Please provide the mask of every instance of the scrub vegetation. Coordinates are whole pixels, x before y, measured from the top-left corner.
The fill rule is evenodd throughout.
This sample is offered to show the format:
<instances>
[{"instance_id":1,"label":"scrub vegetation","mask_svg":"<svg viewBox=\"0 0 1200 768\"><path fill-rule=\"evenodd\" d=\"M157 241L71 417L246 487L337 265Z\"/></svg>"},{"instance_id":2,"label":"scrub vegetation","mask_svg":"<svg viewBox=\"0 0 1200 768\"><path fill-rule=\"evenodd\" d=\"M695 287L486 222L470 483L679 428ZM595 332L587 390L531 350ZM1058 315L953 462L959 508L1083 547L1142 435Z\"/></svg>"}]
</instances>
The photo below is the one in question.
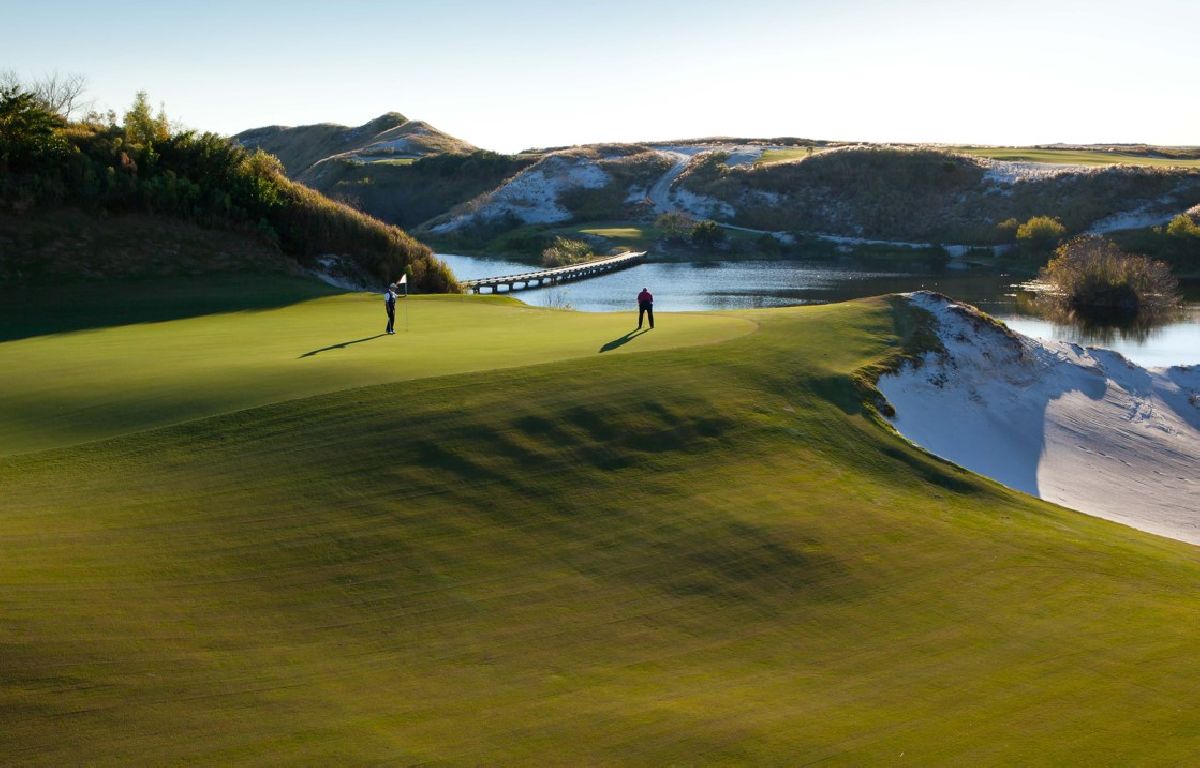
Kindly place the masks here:
<instances>
[{"instance_id":1,"label":"scrub vegetation","mask_svg":"<svg viewBox=\"0 0 1200 768\"><path fill-rule=\"evenodd\" d=\"M1200 168L1200 149L1138 145L1126 145L1105 148L1091 147L996 147L962 146L952 148L957 152L999 160L1056 164L1104 166L1118 164L1152 167L1187 168Z\"/></svg>"},{"instance_id":2,"label":"scrub vegetation","mask_svg":"<svg viewBox=\"0 0 1200 768\"><path fill-rule=\"evenodd\" d=\"M559 236L554 239L553 244L542 252L542 265L546 267L557 267L584 262L596 258L593 248L585 241Z\"/></svg>"},{"instance_id":3,"label":"scrub vegetation","mask_svg":"<svg viewBox=\"0 0 1200 768\"><path fill-rule=\"evenodd\" d=\"M455 288L453 277L426 247L405 233L289 180L277 158L259 151L251 152L216 134L173 129L163 108L154 111L146 94L141 92L119 122L115 115L90 114L79 122L70 122L34 93L13 85L0 93L0 209L37 228L37 216L71 207L96 216L148 214L202 227L239 233L308 267L324 255L346 257L366 277L385 281L409 272L414 288L443 292ZM93 275L138 274L146 270L137 258L114 259L109 251L76 249L74 263L47 258L38 239L18 227L10 238L16 244L0 264L0 279L23 282ZM129 273L115 269L126 262L135 264Z\"/></svg>"},{"instance_id":4,"label":"scrub vegetation","mask_svg":"<svg viewBox=\"0 0 1200 768\"><path fill-rule=\"evenodd\" d=\"M1002 222L1047 215L1057 218L1069 234L1081 232L1103 217L1129 210L1134 201L1156 201L1177 195L1183 207L1200 201L1200 172L1193 169L1122 166L1063 175L1008 179L993 177L989 168L969 156L952 154L942 149L865 145L826 150L800 162L733 167L716 162L700 162L680 180L685 190L725 203L736 211L732 224L770 231L814 231L891 240L934 243L993 244L1003 235L996 227Z\"/></svg>"},{"instance_id":5,"label":"scrub vegetation","mask_svg":"<svg viewBox=\"0 0 1200 768\"><path fill-rule=\"evenodd\" d=\"M1178 306L1177 281L1172 275L1169 264L1138 255L1124 253L1116 243L1100 237L1082 236L1068 242L1057 249L1055 256L1041 271L1041 279L1054 287L1056 296L1072 310L1083 312L1133 315L1165 312Z\"/></svg>"},{"instance_id":6,"label":"scrub vegetation","mask_svg":"<svg viewBox=\"0 0 1200 768\"><path fill-rule=\"evenodd\" d=\"M1200 277L1200 209L1194 209L1189 213L1183 213L1173 218L1167 225L1115 233L1110 237L1126 251L1150 254L1155 258L1171 264L1174 272L1180 276Z\"/></svg>"}]
</instances>

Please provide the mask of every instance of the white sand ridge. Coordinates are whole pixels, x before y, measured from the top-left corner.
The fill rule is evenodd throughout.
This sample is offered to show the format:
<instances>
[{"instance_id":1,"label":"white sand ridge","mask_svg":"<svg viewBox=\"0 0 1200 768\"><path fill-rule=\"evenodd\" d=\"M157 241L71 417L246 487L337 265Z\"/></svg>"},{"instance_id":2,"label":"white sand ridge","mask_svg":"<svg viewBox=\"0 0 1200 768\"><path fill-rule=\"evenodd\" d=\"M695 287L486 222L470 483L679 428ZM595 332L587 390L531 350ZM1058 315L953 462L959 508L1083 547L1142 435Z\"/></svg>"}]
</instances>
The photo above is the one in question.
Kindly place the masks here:
<instances>
[{"instance_id":1,"label":"white sand ridge","mask_svg":"<svg viewBox=\"0 0 1200 768\"><path fill-rule=\"evenodd\" d=\"M1115 352L1023 337L983 316L979 311L934 293L920 292L906 296L915 305L932 313L944 351L927 353L920 365L906 365L898 374L882 377L878 387L895 409L894 425L904 436L933 453L1008 486L1080 511L1195 544L1200 544L1200 367L1142 369Z\"/></svg>"}]
</instances>

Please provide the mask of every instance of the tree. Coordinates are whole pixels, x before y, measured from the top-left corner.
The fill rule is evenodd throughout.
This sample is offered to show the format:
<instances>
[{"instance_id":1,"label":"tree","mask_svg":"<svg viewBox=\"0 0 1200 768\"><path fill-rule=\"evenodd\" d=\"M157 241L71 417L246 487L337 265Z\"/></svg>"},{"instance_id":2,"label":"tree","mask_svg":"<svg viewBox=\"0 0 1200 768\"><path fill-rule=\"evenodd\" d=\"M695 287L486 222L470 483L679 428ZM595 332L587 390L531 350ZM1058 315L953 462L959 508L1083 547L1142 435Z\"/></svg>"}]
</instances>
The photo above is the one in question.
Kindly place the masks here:
<instances>
[{"instance_id":1,"label":"tree","mask_svg":"<svg viewBox=\"0 0 1200 768\"><path fill-rule=\"evenodd\" d=\"M68 153L68 146L57 130L64 124L62 119L44 108L35 94L11 86L0 93L0 169L14 172L37 171L45 161L63 157Z\"/></svg>"},{"instance_id":2,"label":"tree","mask_svg":"<svg viewBox=\"0 0 1200 768\"><path fill-rule=\"evenodd\" d=\"M69 121L76 110L86 110L91 106L82 99L87 87L87 77L79 73L68 73L64 75L54 71L32 84L33 93L46 109Z\"/></svg>"},{"instance_id":3,"label":"tree","mask_svg":"<svg viewBox=\"0 0 1200 768\"><path fill-rule=\"evenodd\" d=\"M1183 213L1173 218L1167 226L1166 232L1169 236L1180 238L1200 238L1200 227L1190 215Z\"/></svg>"},{"instance_id":4,"label":"tree","mask_svg":"<svg viewBox=\"0 0 1200 768\"><path fill-rule=\"evenodd\" d=\"M160 102L159 110L154 121L154 133L156 142L164 142L170 138L171 132L170 123L165 108L165 102Z\"/></svg>"},{"instance_id":5,"label":"tree","mask_svg":"<svg viewBox=\"0 0 1200 768\"><path fill-rule=\"evenodd\" d=\"M713 247L724 239L725 233L715 221L710 220L707 220L696 223L693 227L691 233L692 244L704 247Z\"/></svg>"},{"instance_id":6,"label":"tree","mask_svg":"<svg viewBox=\"0 0 1200 768\"><path fill-rule=\"evenodd\" d=\"M665 238L670 241L683 241L690 232L694 224L693 220L684 214L677 212L667 212L658 216L655 222L656 227L660 230Z\"/></svg>"},{"instance_id":7,"label":"tree","mask_svg":"<svg viewBox=\"0 0 1200 768\"><path fill-rule=\"evenodd\" d=\"M157 129L156 122L153 116L147 93L143 91L139 91L136 96L134 102L124 116L124 130L126 143L137 147L153 145L157 137Z\"/></svg>"},{"instance_id":8,"label":"tree","mask_svg":"<svg viewBox=\"0 0 1200 768\"><path fill-rule=\"evenodd\" d=\"M1018 229L1020 225L1016 218L1009 218L1000 222L996 226L996 239L999 244L1010 244L1016 241Z\"/></svg>"}]
</instances>

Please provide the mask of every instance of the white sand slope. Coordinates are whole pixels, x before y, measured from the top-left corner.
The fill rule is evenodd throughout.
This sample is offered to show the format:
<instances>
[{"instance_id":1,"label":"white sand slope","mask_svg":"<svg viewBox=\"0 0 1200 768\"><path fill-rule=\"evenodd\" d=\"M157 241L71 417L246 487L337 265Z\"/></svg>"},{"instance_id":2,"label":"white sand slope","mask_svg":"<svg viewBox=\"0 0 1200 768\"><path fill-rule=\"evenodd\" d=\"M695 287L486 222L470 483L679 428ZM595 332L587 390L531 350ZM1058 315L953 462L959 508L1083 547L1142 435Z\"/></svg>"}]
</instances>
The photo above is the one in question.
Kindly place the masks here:
<instances>
[{"instance_id":1,"label":"white sand slope","mask_svg":"<svg viewBox=\"0 0 1200 768\"><path fill-rule=\"evenodd\" d=\"M878 387L895 409L894 425L904 436L933 453L1008 486L1079 511L1194 544L1200 544L1200 368L1141 369L1114 352L1028 338L991 323L975 309L923 291L907 298L933 314L945 353L928 353L921 364L882 378Z\"/></svg>"}]
</instances>

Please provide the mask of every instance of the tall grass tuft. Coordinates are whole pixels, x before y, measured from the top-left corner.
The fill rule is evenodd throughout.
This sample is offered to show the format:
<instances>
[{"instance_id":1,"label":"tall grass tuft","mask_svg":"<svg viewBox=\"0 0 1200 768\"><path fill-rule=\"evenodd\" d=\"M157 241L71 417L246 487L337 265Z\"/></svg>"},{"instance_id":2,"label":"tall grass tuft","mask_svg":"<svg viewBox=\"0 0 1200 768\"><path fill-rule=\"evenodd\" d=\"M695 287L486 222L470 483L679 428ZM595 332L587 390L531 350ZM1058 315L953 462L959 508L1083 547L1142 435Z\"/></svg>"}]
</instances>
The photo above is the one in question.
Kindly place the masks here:
<instances>
[{"instance_id":1,"label":"tall grass tuft","mask_svg":"<svg viewBox=\"0 0 1200 768\"><path fill-rule=\"evenodd\" d=\"M558 267L587 261L595 256L593 249L588 243L580 240L557 236L552 245L543 250L542 257L542 265L546 267Z\"/></svg>"}]
</instances>

